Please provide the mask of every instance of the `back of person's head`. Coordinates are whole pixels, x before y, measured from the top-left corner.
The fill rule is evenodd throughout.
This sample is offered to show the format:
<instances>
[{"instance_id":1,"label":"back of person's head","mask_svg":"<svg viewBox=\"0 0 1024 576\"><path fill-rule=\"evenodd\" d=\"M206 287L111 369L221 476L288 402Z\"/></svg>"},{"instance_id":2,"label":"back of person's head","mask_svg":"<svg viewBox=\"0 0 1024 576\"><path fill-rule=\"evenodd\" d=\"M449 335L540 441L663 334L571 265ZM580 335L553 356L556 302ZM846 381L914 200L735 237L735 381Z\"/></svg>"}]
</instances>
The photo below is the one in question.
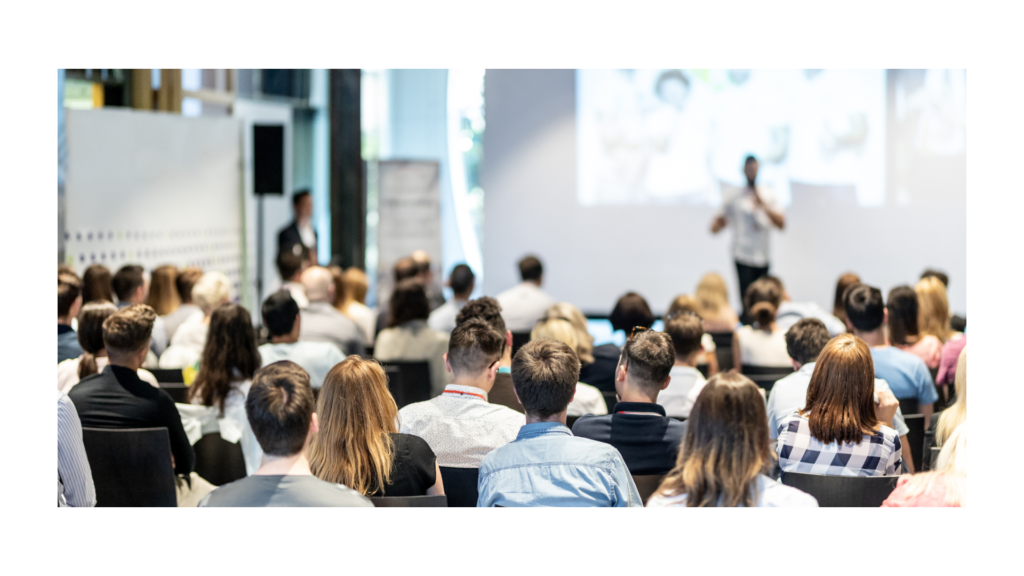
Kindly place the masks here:
<instances>
[{"instance_id":1,"label":"back of person's head","mask_svg":"<svg viewBox=\"0 0 1024 576\"><path fill-rule=\"evenodd\" d=\"M302 257L301 253L296 255L290 248L282 251L277 255L276 264L279 274L283 282L292 281L303 269L305 261ZM301 246L301 244L296 244L296 246Z\"/></svg>"},{"instance_id":2,"label":"back of person's head","mask_svg":"<svg viewBox=\"0 0 1024 576\"><path fill-rule=\"evenodd\" d=\"M649 328L653 325L655 318L646 300L636 292L628 292L619 298L609 317L613 330L622 330L628 334L634 327L639 326Z\"/></svg>"},{"instance_id":3,"label":"back of person's head","mask_svg":"<svg viewBox=\"0 0 1024 576\"><path fill-rule=\"evenodd\" d=\"M737 373L718 373L709 380L701 391L691 411L675 468L665 478L659 491L668 496L686 495L686 506L691 507L722 507L753 506L757 503L756 483L758 475L766 473L773 467L775 456L769 448L768 421L764 402L757 386L745 376Z\"/></svg>"},{"instance_id":4,"label":"back of person's head","mask_svg":"<svg viewBox=\"0 0 1024 576\"><path fill-rule=\"evenodd\" d=\"M914 289L918 297L919 311L918 327L922 334L935 336L944 343L952 336L947 292L944 284L937 278L932 275L921 280L916 284Z\"/></svg>"},{"instance_id":5,"label":"back of person's head","mask_svg":"<svg viewBox=\"0 0 1024 576\"><path fill-rule=\"evenodd\" d=\"M76 301L80 297L82 288L82 282L76 275L67 273L58 273L58 319L69 316Z\"/></svg>"},{"instance_id":6,"label":"back of person's head","mask_svg":"<svg viewBox=\"0 0 1024 576\"><path fill-rule=\"evenodd\" d=\"M803 318L790 327L785 336L787 351L790 357L801 365L815 362L831 338L830 334L822 321L816 318Z\"/></svg>"},{"instance_id":7,"label":"back of person's head","mask_svg":"<svg viewBox=\"0 0 1024 576\"><path fill-rule=\"evenodd\" d=\"M326 302L332 304L334 300L334 278L329 270L320 266L311 266L302 271L301 280L305 294L310 303Z\"/></svg>"},{"instance_id":8,"label":"back of person's head","mask_svg":"<svg viewBox=\"0 0 1024 576\"><path fill-rule=\"evenodd\" d=\"M204 315L209 316L215 308L230 301L231 293L231 283L223 273L217 271L205 272L192 288L193 302L203 311Z\"/></svg>"},{"instance_id":9,"label":"back of person's head","mask_svg":"<svg viewBox=\"0 0 1024 576\"><path fill-rule=\"evenodd\" d=\"M782 281L779 277L771 275L765 275L761 277L761 278L776 285L777 288L780 294L784 296L785 294L785 287Z\"/></svg>"},{"instance_id":10,"label":"back of person's head","mask_svg":"<svg viewBox=\"0 0 1024 576\"><path fill-rule=\"evenodd\" d=\"M344 272L344 282L346 289L346 302L354 302L365 304L368 287L368 279L364 271L355 267L349 267Z\"/></svg>"},{"instance_id":11,"label":"back of person's head","mask_svg":"<svg viewBox=\"0 0 1024 576\"><path fill-rule=\"evenodd\" d=\"M330 265L326 267L331 272L334 289L334 297L332 303L333 306L340 311L344 311L347 304L346 299L350 290L348 290L345 284L344 271L339 265Z\"/></svg>"},{"instance_id":12,"label":"back of person's head","mask_svg":"<svg viewBox=\"0 0 1024 576\"><path fill-rule=\"evenodd\" d=\"M96 355L105 349L103 338L103 324L105 320L116 312L117 308L113 303L105 301L95 301L84 305L78 315L78 329L77 334L78 340L83 350L82 360L80 361L78 371L79 379L97 373L98 369L96 361Z\"/></svg>"},{"instance_id":13,"label":"back of person's head","mask_svg":"<svg viewBox=\"0 0 1024 576\"><path fill-rule=\"evenodd\" d=\"M966 420L967 413L966 384L967 363L966 358L966 345L960 353L956 367L955 380L955 388L956 400L953 405L942 412L937 423L935 433L936 444L942 446L951 435L954 429Z\"/></svg>"},{"instance_id":14,"label":"back of person's head","mask_svg":"<svg viewBox=\"0 0 1024 576\"><path fill-rule=\"evenodd\" d=\"M470 267L465 264L458 264L453 269L449 278L449 283L454 295L461 297L468 297L472 292L475 286L475 275Z\"/></svg>"},{"instance_id":15,"label":"back of person's head","mask_svg":"<svg viewBox=\"0 0 1024 576\"><path fill-rule=\"evenodd\" d=\"M172 265L164 265L158 267L152 272L149 293L145 303L154 308L157 314L162 316L170 313L178 308L180 302L175 284L178 269Z\"/></svg>"},{"instance_id":16,"label":"back of person's head","mask_svg":"<svg viewBox=\"0 0 1024 576\"><path fill-rule=\"evenodd\" d=\"M377 362L352 355L333 367L325 378L317 404L319 431L312 443L309 456L310 468L314 475L322 480L342 484L363 494L381 491L390 483L394 446L390 435L397 432L396 423L398 408L388 389L385 373Z\"/></svg>"},{"instance_id":17,"label":"back of person's head","mask_svg":"<svg viewBox=\"0 0 1024 576\"><path fill-rule=\"evenodd\" d=\"M593 349L594 337L587 331L587 320L585 316L578 308L567 302L560 302L549 307L545 314L545 319L561 318L569 321L576 333L575 343L575 350L582 364L586 365L594 363Z\"/></svg>"},{"instance_id":18,"label":"back of person's head","mask_svg":"<svg viewBox=\"0 0 1024 576\"><path fill-rule=\"evenodd\" d=\"M308 373L294 362L285 360L273 363L255 372L245 403L247 417L254 435L266 455L279 457L292 456L301 452L308 436L314 409L314 397Z\"/></svg>"},{"instance_id":19,"label":"back of person's head","mask_svg":"<svg viewBox=\"0 0 1024 576\"><path fill-rule=\"evenodd\" d=\"M881 290L864 284L857 284L846 291L844 297L844 305L847 319L854 329L863 332L871 332L882 326L885 314L885 308Z\"/></svg>"},{"instance_id":20,"label":"back of person's head","mask_svg":"<svg viewBox=\"0 0 1024 576\"><path fill-rule=\"evenodd\" d=\"M491 297L486 296L468 301L456 316L456 325L461 324L471 319L478 318L483 320L504 337L507 330L505 323L501 315L501 307L497 300Z\"/></svg>"},{"instance_id":21,"label":"back of person's head","mask_svg":"<svg viewBox=\"0 0 1024 576\"><path fill-rule=\"evenodd\" d=\"M861 283L860 277L856 274L851 272L843 274L837 282L834 299L833 315L845 322L847 317L846 313L844 296L847 289Z\"/></svg>"},{"instance_id":22,"label":"back of person's head","mask_svg":"<svg viewBox=\"0 0 1024 576\"><path fill-rule=\"evenodd\" d=\"M878 423L874 407L874 366L869 347L862 339L850 334L843 334L829 341L819 355L807 391L806 406L800 413L807 415L811 435L825 444L850 442L859 445L865 434L871 434Z\"/></svg>"},{"instance_id":23,"label":"back of person's head","mask_svg":"<svg viewBox=\"0 0 1024 576\"><path fill-rule=\"evenodd\" d=\"M630 384L648 393L654 393L660 390L670 373L675 361L675 352L671 336L665 333L647 330L639 333L624 345L620 359L620 365L625 364L627 376Z\"/></svg>"},{"instance_id":24,"label":"back of person's head","mask_svg":"<svg viewBox=\"0 0 1024 576\"><path fill-rule=\"evenodd\" d=\"M395 262L393 271L396 284L406 279L415 277L419 274L420 270L419 264L410 256L406 256L399 259Z\"/></svg>"},{"instance_id":25,"label":"back of person's head","mask_svg":"<svg viewBox=\"0 0 1024 576\"><path fill-rule=\"evenodd\" d=\"M518 262L518 267L522 281L540 281L543 274L543 266L540 260L536 257L532 255L528 255Z\"/></svg>"},{"instance_id":26,"label":"back of person's head","mask_svg":"<svg viewBox=\"0 0 1024 576\"><path fill-rule=\"evenodd\" d=\"M576 331L569 320L561 317L545 317L538 321L532 330L530 336L531 341L546 339L556 340L564 343L575 351L579 348L579 342Z\"/></svg>"},{"instance_id":27,"label":"back of person's head","mask_svg":"<svg viewBox=\"0 0 1024 576\"><path fill-rule=\"evenodd\" d=\"M430 308L424 285L418 280L414 278L409 278L397 284L390 300L390 308L389 327L395 327L414 320L426 320L430 314Z\"/></svg>"},{"instance_id":28,"label":"back of person's head","mask_svg":"<svg viewBox=\"0 0 1024 576\"><path fill-rule=\"evenodd\" d=\"M116 362L127 359L138 353L144 348L148 348L154 324L157 317L155 312L150 306L143 304L136 304L122 308L104 320L102 326L104 347L111 361Z\"/></svg>"},{"instance_id":29,"label":"back of person's head","mask_svg":"<svg viewBox=\"0 0 1024 576\"><path fill-rule=\"evenodd\" d=\"M282 289L269 296L264 302L261 308L261 315L270 337L288 336L292 331L299 314L299 307L288 290Z\"/></svg>"},{"instance_id":30,"label":"back of person's head","mask_svg":"<svg viewBox=\"0 0 1024 576\"><path fill-rule=\"evenodd\" d=\"M941 271L933 269L926 269L922 274L920 278L922 280L929 277L934 277L942 283L944 287L948 288L949 280L948 275Z\"/></svg>"},{"instance_id":31,"label":"back of person's head","mask_svg":"<svg viewBox=\"0 0 1024 576\"><path fill-rule=\"evenodd\" d=\"M175 279L175 285L179 299L182 304L190 304L193 302L192 295L192 291L195 285L203 275L202 269L198 267L188 267L180 270Z\"/></svg>"},{"instance_id":32,"label":"back of person's head","mask_svg":"<svg viewBox=\"0 0 1024 576\"><path fill-rule=\"evenodd\" d=\"M696 314L699 314L699 311L696 299L691 296L684 294L680 294L674 298L669 307L666 316L670 314L682 312L688 312Z\"/></svg>"},{"instance_id":33,"label":"back of person's head","mask_svg":"<svg viewBox=\"0 0 1024 576\"><path fill-rule=\"evenodd\" d=\"M114 302L114 295L112 285L112 275L109 269L105 266L101 264L91 264L85 271L82 277L83 286L82 293L84 303L96 301L105 301Z\"/></svg>"},{"instance_id":34,"label":"back of person's head","mask_svg":"<svg viewBox=\"0 0 1024 576\"><path fill-rule=\"evenodd\" d=\"M887 302L889 338L892 345L904 345L909 344L908 337L915 337L919 335L918 320L919 307L917 293L908 286L898 286L890 290Z\"/></svg>"},{"instance_id":35,"label":"back of person's head","mask_svg":"<svg viewBox=\"0 0 1024 576\"><path fill-rule=\"evenodd\" d=\"M482 319L474 318L456 326L450 336L448 350L448 361L455 377L464 376L475 376L488 369L500 360L505 342L504 334L498 332Z\"/></svg>"},{"instance_id":36,"label":"back of person's head","mask_svg":"<svg viewBox=\"0 0 1024 576\"><path fill-rule=\"evenodd\" d=\"M550 339L528 341L516 354L512 361L511 372L515 392L527 414L536 418L544 418L565 411L574 396L581 364L573 349L565 343Z\"/></svg>"},{"instance_id":37,"label":"back of person's head","mask_svg":"<svg viewBox=\"0 0 1024 576\"><path fill-rule=\"evenodd\" d=\"M755 324L760 328L765 329L774 321L782 299L782 291L780 283L771 279L762 277L751 284L748 288L745 295L745 304L748 311Z\"/></svg>"},{"instance_id":38,"label":"back of person's head","mask_svg":"<svg viewBox=\"0 0 1024 576\"><path fill-rule=\"evenodd\" d=\"M145 278L143 266L132 264L128 264L120 268L113 276L111 285L114 292L120 302L129 302L138 289L145 284Z\"/></svg>"},{"instance_id":39,"label":"back of person's head","mask_svg":"<svg viewBox=\"0 0 1024 576\"><path fill-rule=\"evenodd\" d=\"M716 318L722 308L728 306L728 293L726 284L724 278L718 274L713 272L705 275L700 281L696 289L695 296L697 303L699 313L706 318Z\"/></svg>"},{"instance_id":40,"label":"back of person's head","mask_svg":"<svg viewBox=\"0 0 1024 576\"><path fill-rule=\"evenodd\" d=\"M422 277L431 273L431 260L429 255L425 250L419 249L413 252L410 256L417 266L417 275ZM423 277L422 280L427 281Z\"/></svg>"},{"instance_id":41,"label":"back of person's head","mask_svg":"<svg viewBox=\"0 0 1024 576\"><path fill-rule=\"evenodd\" d=\"M674 351L675 357L681 359L686 359L696 352L702 350L702 340L704 333L702 319L695 313L685 310L677 310L666 315L664 321L664 330L671 339Z\"/></svg>"},{"instance_id":42,"label":"back of person's head","mask_svg":"<svg viewBox=\"0 0 1024 576\"><path fill-rule=\"evenodd\" d=\"M196 400L204 406L217 406L223 414L225 401L231 389L232 382L251 379L254 373L260 366L261 360L256 344L256 338L249 312L240 305L228 303L217 307L211 314L207 336L199 363L199 371L188 391L188 401Z\"/></svg>"}]
</instances>

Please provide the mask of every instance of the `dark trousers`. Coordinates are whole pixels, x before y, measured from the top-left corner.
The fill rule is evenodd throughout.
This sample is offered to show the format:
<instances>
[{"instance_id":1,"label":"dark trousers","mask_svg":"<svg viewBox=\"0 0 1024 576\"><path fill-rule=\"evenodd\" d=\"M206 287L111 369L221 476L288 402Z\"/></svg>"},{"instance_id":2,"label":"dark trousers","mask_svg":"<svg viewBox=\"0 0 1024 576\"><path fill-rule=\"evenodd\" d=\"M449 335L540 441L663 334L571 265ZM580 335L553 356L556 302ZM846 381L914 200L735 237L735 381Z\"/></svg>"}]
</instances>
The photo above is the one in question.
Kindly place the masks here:
<instances>
[{"instance_id":1,"label":"dark trousers","mask_svg":"<svg viewBox=\"0 0 1024 576\"><path fill-rule=\"evenodd\" d=\"M759 267L754 267L743 264L737 261L735 263L737 271L741 300L743 302L742 313L739 320L744 324L749 324L751 321L747 309L745 299L746 292L749 286L755 281L761 277L767 275L769 271L769 266Z\"/></svg>"}]
</instances>

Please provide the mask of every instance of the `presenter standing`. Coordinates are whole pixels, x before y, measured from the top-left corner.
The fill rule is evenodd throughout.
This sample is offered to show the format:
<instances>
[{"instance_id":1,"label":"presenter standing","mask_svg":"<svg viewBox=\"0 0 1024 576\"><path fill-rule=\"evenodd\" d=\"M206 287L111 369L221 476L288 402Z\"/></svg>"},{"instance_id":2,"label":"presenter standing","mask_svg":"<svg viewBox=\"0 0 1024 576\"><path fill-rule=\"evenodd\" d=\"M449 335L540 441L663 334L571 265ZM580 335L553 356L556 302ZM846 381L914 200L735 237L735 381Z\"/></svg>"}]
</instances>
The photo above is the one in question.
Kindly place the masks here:
<instances>
[{"instance_id":1,"label":"presenter standing","mask_svg":"<svg viewBox=\"0 0 1024 576\"><path fill-rule=\"evenodd\" d=\"M285 251L291 251L297 256L301 256L302 250L300 245L304 245L310 253L309 265L317 265L317 234L312 224L313 202L309 190L300 190L293 195L294 221L288 226L280 230L278 236L278 254Z\"/></svg>"},{"instance_id":2,"label":"presenter standing","mask_svg":"<svg viewBox=\"0 0 1024 576\"><path fill-rule=\"evenodd\" d=\"M723 198L723 210L712 223L711 232L715 235L731 223L734 231L733 236L732 251L737 271L741 301L744 301L741 319L745 322L749 320L744 297L747 289L754 281L769 273L769 231L773 227L783 230L785 225L785 218L771 189L757 184L758 162L753 156L746 156L744 167L747 185Z\"/></svg>"}]
</instances>

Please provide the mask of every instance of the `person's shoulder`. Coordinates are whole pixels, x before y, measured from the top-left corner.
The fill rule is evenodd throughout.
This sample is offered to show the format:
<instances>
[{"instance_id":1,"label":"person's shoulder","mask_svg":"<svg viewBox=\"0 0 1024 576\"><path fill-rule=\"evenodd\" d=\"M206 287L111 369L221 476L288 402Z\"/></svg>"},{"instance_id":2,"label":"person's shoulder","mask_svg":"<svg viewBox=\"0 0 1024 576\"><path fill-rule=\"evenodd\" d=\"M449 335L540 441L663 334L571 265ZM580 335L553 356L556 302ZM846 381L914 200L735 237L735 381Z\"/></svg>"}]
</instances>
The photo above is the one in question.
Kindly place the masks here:
<instances>
[{"instance_id":1,"label":"person's shoulder","mask_svg":"<svg viewBox=\"0 0 1024 576\"><path fill-rule=\"evenodd\" d=\"M434 457L433 451L425 440L418 436L404 433L396 433L392 435L397 449L404 449L413 454L429 454Z\"/></svg>"},{"instance_id":2,"label":"person's shoulder","mask_svg":"<svg viewBox=\"0 0 1024 576\"><path fill-rule=\"evenodd\" d=\"M58 414L66 416L70 414L70 411L75 411L74 403L67 394L57 391L58 397Z\"/></svg>"},{"instance_id":3,"label":"person's shoulder","mask_svg":"<svg viewBox=\"0 0 1024 576\"><path fill-rule=\"evenodd\" d=\"M579 446L581 450L585 450L586 459L594 463L608 463L615 462L624 463L620 451L610 444L589 438L573 435L570 439L571 442ZM579 453L582 457L583 452Z\"/></svg>"},{"instance_id":4,"label":"person's shoulder","mask_svg":"<svg viewBox=\"0 0 1024 576\"><path fill-rule=\"evenodd\" d=\"M373 507L372 503L367 497L352 489L342 484L327 482L313 476L302 476L303 489L309 488L316 491L316 506L349 507Z\"/></svg>"},{"instance_id":5,"label":"person's shoulder","mask_svg":"<svg viewBox=\"0 0 1024 576\"><path fill-rule=\"evenodd\" d=\"M651 508L664 507L685 507L687 498L686 494L682 494L671 496L659 492L652 495L645 507Z\"/></svg>"},{"instance_id":6,"label":"person's shoulder","mask_svg":"<svg viewBox=\"0 0 1024 576\"><path fill-rule=\"evenodd\" d=\"M600 435L602 430L610 429L613 415L598 415L588 414L579 417L574 424L572 428L573 437L591 439L595 436Z\"/></svg>"}]
</instances>

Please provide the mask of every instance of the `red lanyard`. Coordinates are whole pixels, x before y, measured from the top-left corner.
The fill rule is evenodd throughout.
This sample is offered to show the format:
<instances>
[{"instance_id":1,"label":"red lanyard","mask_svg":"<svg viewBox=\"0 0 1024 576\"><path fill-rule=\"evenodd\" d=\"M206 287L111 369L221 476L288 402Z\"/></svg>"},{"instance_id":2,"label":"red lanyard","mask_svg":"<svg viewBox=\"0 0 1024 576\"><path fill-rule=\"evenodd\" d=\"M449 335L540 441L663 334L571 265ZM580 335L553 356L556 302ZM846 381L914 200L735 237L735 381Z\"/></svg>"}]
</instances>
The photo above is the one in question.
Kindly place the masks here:
<instances>
[{"instance_id":1,"label":"red lanyard","mask_svg":"<svg viewBox=\"0 0 1024 576\"><path fill-rule=\"evenodd\" d=\"M449 390L447 389L443 392L446 394L456 394L474 396L486 401L486 397L480 394L470 392L466 392L457 390Z\"/></svg>"}]
</instances>

